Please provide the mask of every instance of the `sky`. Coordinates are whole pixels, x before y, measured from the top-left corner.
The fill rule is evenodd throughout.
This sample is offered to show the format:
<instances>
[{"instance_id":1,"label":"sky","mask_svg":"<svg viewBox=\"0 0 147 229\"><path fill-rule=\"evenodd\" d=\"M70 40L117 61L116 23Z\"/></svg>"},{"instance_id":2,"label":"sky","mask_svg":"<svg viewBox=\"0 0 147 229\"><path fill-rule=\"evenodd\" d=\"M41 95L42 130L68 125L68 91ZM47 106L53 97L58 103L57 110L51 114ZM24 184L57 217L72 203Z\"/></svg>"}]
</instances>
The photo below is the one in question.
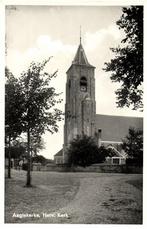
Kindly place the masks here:
<instances>
[{"instance_id":1,"label":"sky","mask_svg":"<svg viewBox=\"0 0 147 229\"><path fill-rule=\"evenodd\" d=\"M82 43L88 60L90 64L96 67L95 74L96 86L96 113L99 114L120 115L131 116L144 116L140 112L125 108L121 109L116 108L116 103L115 91L120 86L116 83L112 83L110 79L110 73L107 73L103 70L105 62L109 62L113 55L109 47L117 47L124 36L123 32L118 29L116 22L120 17L122 13L122 6L29 6L16 6L16 9L6 9L6 33L7 49L6 64L12 73L17 77L19 77L22 71L26 70L29 65L32 61L41 61L51 56L52 56L51 61L46 65L46 70L51 73L58 70L58 77L52 81L52 85L56 88L57 92L62 92L63 103L58 106L64 112L65 99L66 72L70 66L75 55L80 41L80 25L81 27L81 31ZM63 129L64 121L59 123L59 132L54 134L46 133L43 137L46 148L39 153L45 156L45 157L53 159L53 155L61 149L63 144Z\"/></svg>"}]
</instances>

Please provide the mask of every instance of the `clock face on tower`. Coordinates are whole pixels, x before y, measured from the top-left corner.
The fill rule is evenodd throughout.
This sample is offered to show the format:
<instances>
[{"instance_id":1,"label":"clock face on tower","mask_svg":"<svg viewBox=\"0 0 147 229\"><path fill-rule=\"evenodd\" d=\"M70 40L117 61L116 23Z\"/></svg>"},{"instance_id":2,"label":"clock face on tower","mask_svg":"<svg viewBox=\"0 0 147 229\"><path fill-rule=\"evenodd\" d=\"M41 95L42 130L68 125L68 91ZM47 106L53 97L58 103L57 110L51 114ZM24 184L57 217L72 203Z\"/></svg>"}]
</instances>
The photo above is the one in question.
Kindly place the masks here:
<instances>
[{"instance_id":1,"label":"clock face on tower","mask_svg":"<svg viewBox=\"0 0 147 229\"><path fill-rule=\"evenodd\" d=\"M80 91L86 92L87 90L86 86L81 85L80 89L82 90Z\"/></svg>"}]
</instances>

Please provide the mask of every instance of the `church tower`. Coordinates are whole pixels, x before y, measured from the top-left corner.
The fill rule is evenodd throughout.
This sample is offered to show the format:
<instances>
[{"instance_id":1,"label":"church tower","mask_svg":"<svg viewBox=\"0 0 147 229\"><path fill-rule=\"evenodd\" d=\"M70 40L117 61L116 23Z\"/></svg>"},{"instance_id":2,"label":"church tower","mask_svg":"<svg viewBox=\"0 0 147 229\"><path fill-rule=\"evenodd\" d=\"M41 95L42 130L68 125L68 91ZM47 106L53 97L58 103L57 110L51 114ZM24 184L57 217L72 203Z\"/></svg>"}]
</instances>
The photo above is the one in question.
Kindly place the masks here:
<instances>
[{"instance_id":1,"label":"church tower","mask_svg":"<svg viewBox=\"0 0 147 229\"><path fill-rule=\"evenodd\" d=\"M83 135L92 136L90 137L95 137L95 117L96 113L95 90L95 80L94 75L95 67L90 64L89 63L85 54L85 52L81 43L81 37L80 42L77 52L73 61L70 67L66 73L67 74L66 91L65 117L64 134L64 146L63 150L65 151L71 141L78 135L82 136Z\"/></svg>"}]
</instances>

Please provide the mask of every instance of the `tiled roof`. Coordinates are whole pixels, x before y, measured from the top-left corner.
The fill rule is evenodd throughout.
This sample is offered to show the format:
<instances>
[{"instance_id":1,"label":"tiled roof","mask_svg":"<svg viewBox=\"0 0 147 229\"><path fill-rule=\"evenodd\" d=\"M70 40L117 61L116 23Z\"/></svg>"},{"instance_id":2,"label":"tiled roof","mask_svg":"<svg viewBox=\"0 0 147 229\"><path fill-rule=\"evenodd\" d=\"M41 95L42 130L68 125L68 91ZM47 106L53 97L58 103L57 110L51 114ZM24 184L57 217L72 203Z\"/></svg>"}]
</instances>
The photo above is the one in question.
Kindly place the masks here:
<instances>
[{"instance_id":1,"label":"tiled roof","mask_svg":"<svg viewBox=\"0 0 147 229\"><path fill-rule=\"evenodd\" d=\"M63 149L61 149L61 150L57 152L54 156L62 156L63 154Z\"/></svg>"},{"instance_id":2,"label":"tiled roof","mask_svg":"<svg viewBox=\"0 0 147 229\"><path fill-rule=\"evenodd\" d=\"M87 66L92 67L94 66L90 65L87 58L84 50L82 46L82 44L80 44L78 48L77 52L73 61L72 64L86 65Z\"/></svg>"},{"instance_id":3,"label":"tiled roof","mask_svg":"<svg viewBox=\"0 0 147 229\"><path fill-rule=\"evenodd\" d=\"M135 127L133 128L142 130L143 128L143 118L139 117L118 116L107 115L96 114L96 128L102 130L102 141L112 141L121 142L124 137L128 134L128 129L131 127Z\"/></svg>"}]
</instances>

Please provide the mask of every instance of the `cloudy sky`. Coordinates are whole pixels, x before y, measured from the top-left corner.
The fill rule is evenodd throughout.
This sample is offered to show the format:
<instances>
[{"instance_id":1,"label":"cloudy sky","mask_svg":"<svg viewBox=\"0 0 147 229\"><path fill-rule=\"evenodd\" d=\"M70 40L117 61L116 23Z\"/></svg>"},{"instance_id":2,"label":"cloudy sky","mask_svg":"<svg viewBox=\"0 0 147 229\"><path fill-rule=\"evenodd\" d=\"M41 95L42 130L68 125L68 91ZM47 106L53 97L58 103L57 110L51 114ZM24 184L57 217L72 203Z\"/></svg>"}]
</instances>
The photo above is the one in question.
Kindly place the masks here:
<instances>
[{"instance_id":1,"label":"cloudy sky","mask_svg":"<svg viewBox=\"0 0 147 229\"><path fill-rule=\"evenodd\" d=\"M20 73L28 67L31 61L41 61L51 56L54 56L46 67L49 72L55 72L58 68L58 77L52 81L52 85L56 87L57 92L62 92L63 103L59 106L64 112L65 96L66 70L69 68L77 50L79 44L80 34L80 25L82 28L82 43L88 59L90 63L96 67L95 73L96 85L96 110L98 114L124 115L131 116L141 116L140 112L133 111L129 109L120 109L116 108L114 91L118 88L118 85L111 82L109 78L109 73L104 72L102 69L104 66L104 62L110 61L112 54L109 47L116 47L120 42L123 36L123 34L118 28L115 23L120 17L122 13L122 9L121 6L16 6L16 10L10 8L6 10L6 29L7 51L6 64L15 76L19 77ZM40 153L48 158L53 158L53 155L62 148L63 140L63 126L64 122L59 124L59 132L53 135L46 133L44 137L46 144L46 149Z\"/></svg>"}]
</instances>

